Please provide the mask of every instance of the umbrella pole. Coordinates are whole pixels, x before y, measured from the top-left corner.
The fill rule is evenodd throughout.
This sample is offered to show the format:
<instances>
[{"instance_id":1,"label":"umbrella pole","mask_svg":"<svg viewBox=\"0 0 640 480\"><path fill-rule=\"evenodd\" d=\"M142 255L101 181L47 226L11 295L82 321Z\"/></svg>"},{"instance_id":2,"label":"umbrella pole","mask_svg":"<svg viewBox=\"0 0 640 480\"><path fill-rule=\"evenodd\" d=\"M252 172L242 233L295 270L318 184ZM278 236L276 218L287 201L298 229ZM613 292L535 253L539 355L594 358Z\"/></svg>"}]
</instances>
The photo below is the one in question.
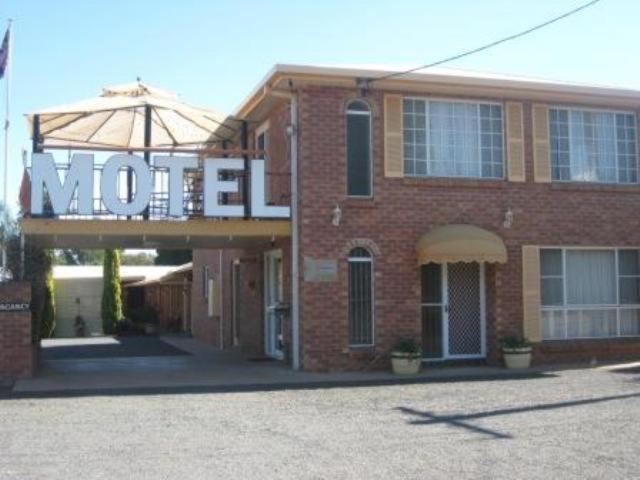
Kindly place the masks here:
<instances>
[{"instance_id":1,"label":"umbrella pole","mask_svg":"<svg viewBox=\"0 0 640 480\"><path fill-rule=\"evenodd\" d=\"M243 156L244 164L244 176L242 184L242 195L244 206L244 217L249 218L251 214L249 198L249 190L250 168L249 156L245 153ZM246 150L248 149L248 123L246 120L242 120L241 127L241 149Z\"/></svg>"},{"instance_id":2,"label":"umbrella pole","mask_svg":"<svg viewBox=\"0 0 640 480\"><path fill-rule=\"evenodd\" d=\"M150 105L145 105L145 111L144 134L144 147L147 149L151 146L151 139L152 117L152 110ZM150 163L151 152L148 150L145 150L144 155L144 159L148 166ZM147 206L143 213L143 219L148 221L149 217L149 206ZM152 180L155 182L155 179Z\"/></svg>"},{"instance_id":3,"label":"umbrella pole","mask_svg":"<svg viewBox=\"0 0 640 480\"><path fill-rule=\"evenodd\" d=\"M131 203L133 199L133 174L132 170L128 167L126 174L126 187L127 199L127 203ZM127 216L127 220L131 220L132 216ZM131 151L126 152L130 155L134 153Z\"/></svg>"}]
</instances>

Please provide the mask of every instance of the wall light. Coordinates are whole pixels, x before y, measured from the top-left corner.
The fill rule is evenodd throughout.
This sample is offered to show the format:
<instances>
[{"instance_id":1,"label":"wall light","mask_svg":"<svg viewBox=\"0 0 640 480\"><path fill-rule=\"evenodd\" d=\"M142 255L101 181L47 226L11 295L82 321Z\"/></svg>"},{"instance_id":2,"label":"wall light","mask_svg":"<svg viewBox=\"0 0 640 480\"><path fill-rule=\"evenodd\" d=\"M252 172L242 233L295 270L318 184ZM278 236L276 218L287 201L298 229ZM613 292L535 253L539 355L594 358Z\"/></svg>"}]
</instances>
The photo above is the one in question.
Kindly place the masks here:
<instances>
[{"instance_id":1,"label":"wall light","mask_svg":"<svg viewBox=\"0 0 640 480\"><path fill-rule=\"evenodd\" d=\"M337 227L340 225L342 214L342 212L339 205L336 205L332 212L332 224Z\"/></svg>"},{"instance_id":2,"label":"wall light","mask_svg":"<svg viewBox=\"0 0 640 480\"><path fill-rule=\"evenodd\" d=\"M513 223L513 216L514 216L512 211L509 207L504 214L504 216L503 227L507 229L511 228Z\"/></svg>"}]
</instances>

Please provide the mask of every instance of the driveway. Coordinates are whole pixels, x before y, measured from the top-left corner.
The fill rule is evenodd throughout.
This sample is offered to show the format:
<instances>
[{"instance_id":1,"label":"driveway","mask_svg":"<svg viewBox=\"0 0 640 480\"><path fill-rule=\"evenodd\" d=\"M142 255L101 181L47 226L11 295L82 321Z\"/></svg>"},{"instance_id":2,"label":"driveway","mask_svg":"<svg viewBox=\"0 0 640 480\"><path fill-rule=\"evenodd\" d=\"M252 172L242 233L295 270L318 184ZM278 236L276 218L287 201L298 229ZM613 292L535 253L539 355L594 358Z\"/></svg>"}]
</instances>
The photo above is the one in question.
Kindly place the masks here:
<instances>
[{"instance_id":1,"label":"driveway","mask_svg":"<svg viewBox=\"0 0 640 480\"><path fill-rule=\"evenodd\" d=\"M96 358L138 357L188 355L187 352L163 341L157 336L127 336L117 337L105 336L97 337L62 339L52 339L42 340L41 346L40 357L45 363L54 360L66 360Z\"/></svg>"},{"instance_id":2,"label":"driveway","mask_svg":"<svg viewBox=\"0 0 640 480\"><path fill-rule=\"evenodd\" d=\"M447 479L454 478L519 479L523 478L616 479L638 478L640 459L640 369L636 366L613 371L602 369L560 370L541 377L506 380L433 382L408 385L269 390L258 387L248 392L102 395L0 400L0 478L39 479L97 478L176 479L231 478L246 479L298 478L305 479Z\"/></svg>"}]
</instances>

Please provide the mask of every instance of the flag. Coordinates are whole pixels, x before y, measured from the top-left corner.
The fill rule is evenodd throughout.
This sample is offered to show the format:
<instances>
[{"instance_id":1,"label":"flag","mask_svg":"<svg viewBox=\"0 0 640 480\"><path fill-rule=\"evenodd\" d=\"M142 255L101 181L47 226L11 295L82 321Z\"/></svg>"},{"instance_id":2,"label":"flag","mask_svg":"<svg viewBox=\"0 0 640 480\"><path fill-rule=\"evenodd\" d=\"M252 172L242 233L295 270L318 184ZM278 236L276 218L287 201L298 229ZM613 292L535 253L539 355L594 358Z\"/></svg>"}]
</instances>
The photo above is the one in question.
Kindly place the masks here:
<instances>
[{"instance_id":1,"label":"flag","mask_svg":"<svg viewBox=\"0 0 640 480\"><path fill-rule=\"evenodd\" d=\"M0 47L0 78L3 78L5 74L7 68L9 55L9 47L10 29L7 29L4 38Z\"/></svg>"}]
</instances>

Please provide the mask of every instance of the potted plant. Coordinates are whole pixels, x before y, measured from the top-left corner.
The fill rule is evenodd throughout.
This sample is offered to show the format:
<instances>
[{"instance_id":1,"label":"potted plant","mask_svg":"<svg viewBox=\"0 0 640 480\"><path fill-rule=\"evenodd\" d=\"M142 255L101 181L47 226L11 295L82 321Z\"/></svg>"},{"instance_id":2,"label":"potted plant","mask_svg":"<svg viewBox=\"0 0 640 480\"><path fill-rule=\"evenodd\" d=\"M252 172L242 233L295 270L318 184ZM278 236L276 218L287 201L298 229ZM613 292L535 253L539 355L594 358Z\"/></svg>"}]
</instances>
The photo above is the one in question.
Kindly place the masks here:
<instances>
[{"instance_id":1,"label":"potted plant","mask_svg":"<svg viewBox=\"0 0 640 480\"><path fill-rule=\"evenodd\" d=\"M508 337L503 340L502 347L503 354L505 365L508 369L525 369L530 367L531 362L532 350L531 344L526 338Z\"/></svg>"},{"instance_id":2,"label":"potted plant","mask_svg":"<svg viewBox=\"0 0 640 480\"><path fill-rule=\"evenodd\" d=\"M420 371L422 360L422 354L420 346L416 342L411 339L404 339L399 341L393 349L391 355L392 371L396 374L416 374Z\"/></svg>"}]
</instances>

